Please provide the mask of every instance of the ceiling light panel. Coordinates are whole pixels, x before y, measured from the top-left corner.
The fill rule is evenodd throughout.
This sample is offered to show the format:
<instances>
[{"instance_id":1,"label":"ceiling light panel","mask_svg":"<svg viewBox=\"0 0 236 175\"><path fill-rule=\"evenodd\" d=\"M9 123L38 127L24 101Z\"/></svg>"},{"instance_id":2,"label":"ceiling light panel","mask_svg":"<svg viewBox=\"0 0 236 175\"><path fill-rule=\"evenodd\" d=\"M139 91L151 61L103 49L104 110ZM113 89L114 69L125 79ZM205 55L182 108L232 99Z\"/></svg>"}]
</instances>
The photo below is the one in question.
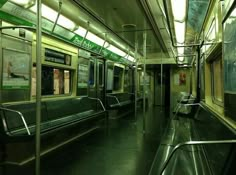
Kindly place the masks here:
<instances>
[{"instance_id":1,"label":"ceiling light panel","mask_svg":"<svg viewBox=\"0 0 236 175\"><path fill-rule=\"evenodd\" d=\"M54 10L43 4L42 5L42 16L51 21L54 22L56 21L57 15L58 13ZM35 4L34 6L30 8L30 10L36 13L37 13L37 5Z\"/></svg>"},{"instance_id":2,"label":"ceiling light panel","mask_svg":"<svg viewBox=\"0 0 236 175\"><path fill-rule=\"evenodd\" d=\"M105 41L99 37L94 34L90 32L88 32L87 36L86 34L86 39L90 40L91 41L100 46L104 46L103 45Z\"/></svg>"},{"instance_id":3,"label":"ceiling light panel","mask_svg":"<svg viewBox=\"0 0 236 175\"><path fill-rule=\"evenodd\" d=\"M74 32L82 37L84 37L87 31L86 29L80 26L78 26L80 27L76 30Z\"/></svg>"},{"instance_id":4,"label":"ceiling light panel","mask_svg":"<svg viewBox=\"0 0 236 175\"><path fill-rule=\"evenodd\" d=\"M172 11L174 18L174 20L183 22L185 20L186 16L186 12L187 0L171 0Z\"/></svg>"},{"instance_id":5,"label":"ceiling light panel","mask_svg":"<svg viewBox=\"0 0 236 175\"><path fill-rule=\"evenodd\" d=\"M109 45L109 47L107 49L112 52L123 57L127 54L126 53L112 45Z\"/></svg>"},{"instance_id":6,"label":"ceiling light panel","mask_svg":"<svg viewBox=\"0 0 236 175\"><path fill-rule=\"evenodd\" d=\"M19 5L24 6L28 5L28 3L29 5L32 0L11 0L9 1Z\"/></svg>"},{"instance_id":7,"label":"ceiling light panel","mask_svg":"<svg viewBox=\"0 0 236 175\"><path fill-rule=\"evenodd\" d=\"M185 26L185 22L176 22L175 20L174 24L176 39L177 43L181 44L184 43L185 39L185 28L186 30Z\"/></svg>"},{"instance_id":8,"label":"ceiling light panel","mask_svg":"<svg viewBox=\"0 0 236 175\"><path fill-rule=\"evenodd\" d=\"M178 61L182 62L186 59L184 57L178 57Z\"/></svg>"},{"instance_id":9,"label":"ceiling light panel","mask_svg":"<svg viewBox=\"0 0 236 175\"><path fill-rule=\"evenodd\" d=\"M60 15L58 19L58 20L57 24L64 27L65 28L69 29L70 30L74 30L76 26L74 22L62 15Z\"/></svg>"},{"instance_id":10,"label":"ceiling light panel","mask_svg":"<svg viewBox=\"0 0 236 175\"><path fill-rule=\"evenodd\" d=\"M132 62L135 62L135 60L132 56L128 56L128 58L127 59Z\"/></svg>"},{"instance_id":11,"label":"ceiling light panel","mask_svg":"<svg viewBox=\"0 0 236 175\"><path fill-rule=\"evenodd\" d=\"M47 19L53 22L55 22L58 14L58 12L43 4L42 5L42 16ZM64 27L65 28L70 29L68 30L73 30L75 27L75 23L69 19L62 15L60 15L58 19L57 24ZM30 8L30 10L36 13L37 13L37 5L34 5L34 6Z\"/></svg>"},{"instance_id":12,"label":"ceiling light panel","mask_svg":"<svg viewBox=\"0 0 236 175\"><path fill-rule=\"evenodd\" d=\"M179 55L183 55L184 53L184 47L179 47L177 48L178 54Z\"/></svg>"}]
</instances>

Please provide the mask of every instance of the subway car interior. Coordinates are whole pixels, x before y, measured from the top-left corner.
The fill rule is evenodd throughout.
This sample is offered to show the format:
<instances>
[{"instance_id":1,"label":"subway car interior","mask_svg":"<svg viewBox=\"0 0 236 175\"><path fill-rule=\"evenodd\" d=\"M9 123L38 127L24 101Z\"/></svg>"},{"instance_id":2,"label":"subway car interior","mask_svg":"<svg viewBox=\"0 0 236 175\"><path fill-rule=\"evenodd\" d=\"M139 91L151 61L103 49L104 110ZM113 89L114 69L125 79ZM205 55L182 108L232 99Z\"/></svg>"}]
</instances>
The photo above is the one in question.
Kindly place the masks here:
<instances>
[{"instance_id":1,"label":"subway car interior","mask_svg":"<svg viewBox=\"0 0 236 175\"><path fill-rule=\"evenodd\" d=\"M54 175L204 175L227 175L236 174L236 99L236 42L236 1L231 0L90 0L0 0L0 175Z\"/></svg>"}]
</instances>

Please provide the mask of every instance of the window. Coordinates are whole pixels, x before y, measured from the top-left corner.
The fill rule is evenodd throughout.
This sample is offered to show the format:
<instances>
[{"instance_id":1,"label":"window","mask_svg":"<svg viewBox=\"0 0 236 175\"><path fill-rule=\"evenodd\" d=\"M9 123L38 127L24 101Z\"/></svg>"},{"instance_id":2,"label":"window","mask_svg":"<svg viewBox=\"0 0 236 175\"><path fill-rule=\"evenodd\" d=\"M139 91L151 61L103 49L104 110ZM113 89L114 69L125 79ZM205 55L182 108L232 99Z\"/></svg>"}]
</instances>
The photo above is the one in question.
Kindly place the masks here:
<instances>
[{"instance_id":1,"label":"window","mask_svg":"<svg viewBox=\"0 0 236 175\"><path fill-rule=\"evenodd\" d=\"M78 69L78 86L76 87L81 88L87 88L88 84L88 78L89 77L88 73L89 75L88 70L88 65L84 64L79 64Z\"/></svg>"},{"instance_id":2,"label":"window","mask_svg":"<svg viewBox=\"0 0 236 175\"><path fill-rule=\"evenodd\" d=\"M55 95L70 94L71 90L71 70L66 70L66 69L50 67L46 66L42 66L42 74L41 78L42 84L42 92L41 90L42 95ZM36 69L37 68L33 67L32 71L32 87L31 92L32 96L35 96L36 94Z\"/></svg>"},{"instance_id":3,"label":"window","mask_svg":"<svg viewBox=\"0 0 236 175\"><path fill-rule=\"evenodd\" d=\"M89 84L90 86L94 86L95 84L95 65L94 61L90 61L89 77Z\"/></svg>"},{"instance_id":4,"label":"window","mask_svg":"<svg viewBox=\"0 0 236 175\"><path fill-rule=\"evenodd\" d=\"M70 84L70 71L66 70L56 69L53 70L54 74L53 76L54 78L54 95L65 94L67 94L71 91L69 90Z\"/></svg>"},{"instance_id":5,"label":"window","mask_svg":"<svg viewBox=\"0 0 236 175\"><path fill-rule=\"evenodd\" d=\"M206 39L205 37L207 43L211 43L214 42L215 38L216 40L216 23L215 18L214 18L211 23L210 27L206 35ZM212 45L213 44L208 44L206 45L205 46L205 51L208 51L209 49Z\"/></svg>"},{"instance_id":6,"label":"window","mask_svg":"<svg viewBox=\"0 0 236 175\"><path fill-rule=\"evenodd\" d=\"M223 102L223 87L222 70L222 58L217 58L217 59L213 61L211 65L212 77L212 90L213 102L215 102L217 104L222 104Z\"/></svg>"},{"instance_id":7,"label":"window","mask_svg":"<svg viewBox=\"0 0 236 175\"><path fill-rule=\"evenodd\" d=\"M113 90L116 91L117 91L122 89L122 81L123 73L124 69L120 67L114 66L114 73L113 86Z\"/></svg>"}]
</instances>

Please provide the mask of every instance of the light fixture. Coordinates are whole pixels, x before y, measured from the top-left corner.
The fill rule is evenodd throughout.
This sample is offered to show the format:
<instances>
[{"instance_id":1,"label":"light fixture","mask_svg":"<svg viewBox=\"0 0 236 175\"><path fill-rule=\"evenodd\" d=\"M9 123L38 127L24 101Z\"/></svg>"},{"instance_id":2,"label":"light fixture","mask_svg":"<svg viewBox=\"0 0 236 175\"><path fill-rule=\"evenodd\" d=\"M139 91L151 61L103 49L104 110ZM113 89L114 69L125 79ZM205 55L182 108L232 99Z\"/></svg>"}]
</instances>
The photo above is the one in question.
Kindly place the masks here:
<instances>
[{"instance_id":1,"label":"light fixture","mask_svg":"<svg viewBox=\"0 0 236 175\"><path fill-rule=\"evenodd\" d=\"M172 14L173 12L174 19L175 21L179 21L181 22L185 21L186 16L186 12L187 0L171 0Z\"/></svg>"},{"instance_id":2,"label":"light fixture","mask_svg":"<svg viewBox=\"0 0 236 175\"><path fill-rule=\"evenodd\" d=\"M55 22L57 17L57 15L58 13L54 10L43 4L42 5L42 16L53 22ZM30 8L30 10L36 13L37 13L37 5L35 4L34 6Z\"/></svg>"},{"instance_id":3,"label":"light fixture","mask_svg":"<svg viewBox=\"0 0 236 175\"><path fill-rule=\"evenodd\" d=\"M110 45L111 44L106 41L104 45L104 49L105 47L107 49Z\"/></svg>"},{"instance_id":4,"label":"light fixture","mask_svg":"<svg viewBox=\"0 0 236 175\"><path fill-rule=\"evenodd\" d=\"M179 47L177 48L178 54L179 55L183 55L184 53L184 47Z\"/></svg>"},{"instance_id":5,"label":"light fixture","mask_svg":"<svg viewBox=\"0 0 236 175\"><path fill-rule=\"evenodd\" d=\"M84 37L87 31L86 29L80 26L79 26L77 30L74 31L74 32L82 37Z\"/></svg>"},{"instance_id":6,"label":"light fixture","mask_svg":"<svg viewBox=\"0 0 236 175\"><path fill-rule=\"evenodd\" d=\"M58 14L59 13L49 7L43 4L42 5L42 16L47 19L53 22L55 22ZM60 15L58 19L57 24L64 27L65 28L70 29L68 30L73 30L75 27L75 23L69 19L62 15ZM36 13L37 13L37 5L34 5L34 6L30 8L30 10Z\"/></svg>"},{"instance_id":7,"label":"light fixture","mask_svg":"<svg viewBox=\"0 0 236 175\"><path fill-rule=\"evenodd\" d=\"M185 39L185 28L186 30L185 26L185 22L176 22L175 20L174 24L176 39L177 43L181 43L180 44L184 43Z\"/></svg>"},{"instance_id":8,"label":"light fixture","mask_svg":"<svg viewBox=\"0 0 236 175\"><path fill-rule=\"evenodd\" d=\"M107 49L112 52L120 56L124 57L126 54L126 53L121 50L110 44Z\"/></svg>"},{"instance_id":9,"label":"light fixture","mask_svg":"<svg viewBox=\"0 0 236 175\"><path fill-rule=\"evenodd\" d=\"M127 59L132 62L135 62L135 58L131 56L127 56L129 57Z\"/></svg>"},{"instance_id":10,"label":"light fixture","mask_svg":"<svg viewBox=\"0 0 236 175\"><path fill-rule=\"evenodd\" d=\"M90 40L91 41L100 46L104 46L103 45L105 41L99 37L94 34L90 32L88 32L87 36L86 34L86 39Z\"/></svg>"},{"instance_id":11,"label":"light fixture","mask_svg":"<svg viewBox=\"0 0 236 175\"><path fill-rule=\"evenodd\" d=\"M235 9L231 12L230 17L236 17L236 8L233 8Z\"/></svg>"},{"instance_id":12,"label":"light fixture","mask_svg":"<svg viewBox=\"0 0 236 175\"><path fill-rule=\"evenodd\" d=\"M35 0L11 0L9 1L24 7L28 7L34 4L35 4Z\"/></svg>"},{"instance_id":13,"label":"light fixture","mask_svg":"<svg viewBox=\"0 0 236 175\"><path fill-rule=\"evenodd\" d=\"M69 29L70 30L74 30L76 25L75 24L74 22L62 15L60 15L58 19L57 24L64 27L65 28Z\"/></svg>"},{"instance_id":14,"label":"light fixture","mask_svg":"<svg viewBox=\"0 0 236 175\"><path fill-rule=\"evenodd\" d=\"M183 57L178 57L178 61L181 62L182 62L186 59Z\"/></svg>"}]
</instances>

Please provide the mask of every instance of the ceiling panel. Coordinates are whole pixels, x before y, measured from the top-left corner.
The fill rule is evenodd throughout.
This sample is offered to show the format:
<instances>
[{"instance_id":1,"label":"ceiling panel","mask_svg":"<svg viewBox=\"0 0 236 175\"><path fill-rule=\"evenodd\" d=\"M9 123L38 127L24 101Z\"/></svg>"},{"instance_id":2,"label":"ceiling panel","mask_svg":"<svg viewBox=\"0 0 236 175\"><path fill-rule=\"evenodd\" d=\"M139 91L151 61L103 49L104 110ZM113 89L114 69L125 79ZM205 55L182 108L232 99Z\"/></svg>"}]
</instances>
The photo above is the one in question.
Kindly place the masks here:
<instances>
[{"instance_id":1,"label":"ceiling panel","mask_svg":"<svg viewBox=\"0 0 236 175\"><path fill-rule=\"evenodd\" d=\"M161 48L160 44L151 27L141 6L137 0L130 0L126 1L114 0L106 1L108 0L74 0L79 4L87 9L91 12L108 27L120 37L128 43L131 47L135 48L135 41L138 41L138 47L139 53L143 54L143 33L146 32L147 36L147 56L156 54L161 52ZM106 32L111 33L108 29Z\"/></svg>"}]
</instances>

